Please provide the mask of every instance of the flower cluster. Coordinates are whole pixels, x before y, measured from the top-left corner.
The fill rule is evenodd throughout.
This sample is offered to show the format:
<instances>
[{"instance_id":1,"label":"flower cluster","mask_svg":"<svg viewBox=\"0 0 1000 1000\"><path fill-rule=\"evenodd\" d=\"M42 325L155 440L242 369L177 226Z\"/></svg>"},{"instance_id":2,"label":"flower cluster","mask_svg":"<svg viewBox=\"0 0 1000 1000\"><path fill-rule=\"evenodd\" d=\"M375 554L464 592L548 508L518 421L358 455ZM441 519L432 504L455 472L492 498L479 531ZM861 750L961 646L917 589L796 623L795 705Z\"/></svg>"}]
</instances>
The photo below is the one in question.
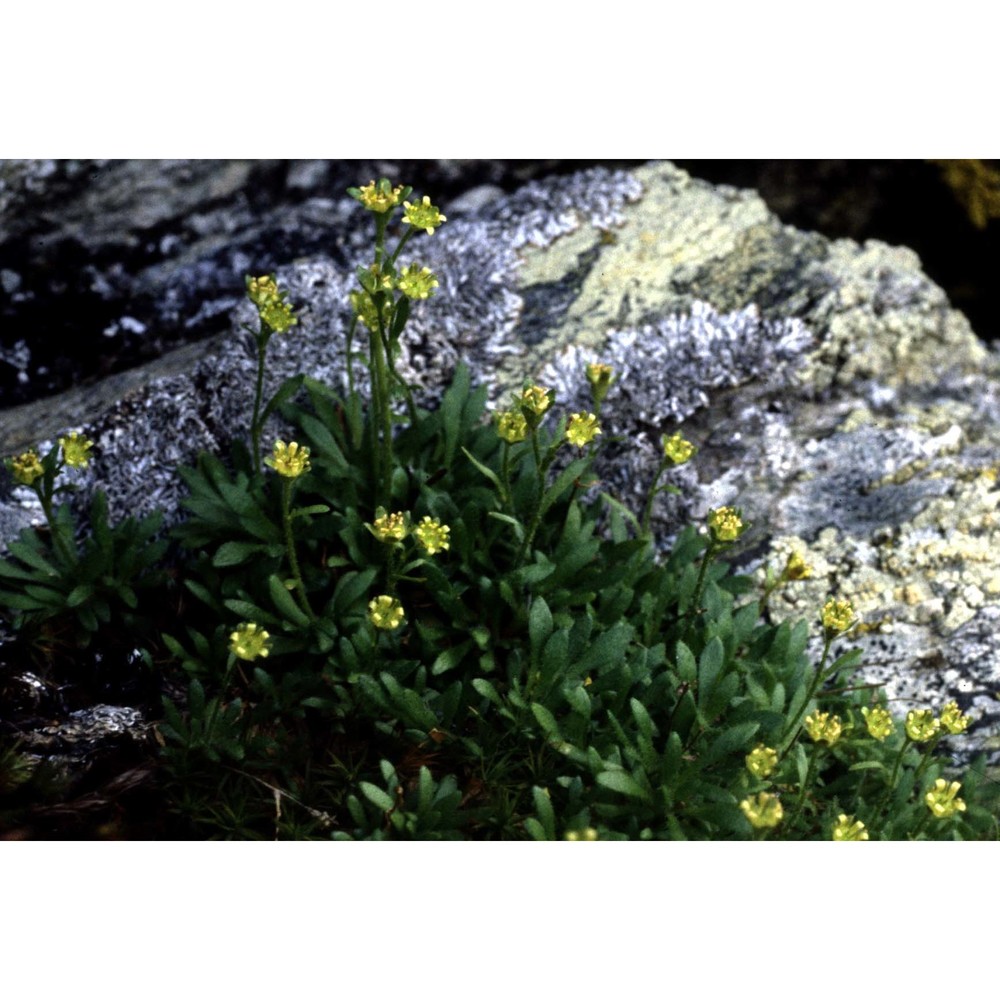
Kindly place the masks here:
<instances>
[{"instance_id":1,"label":"flower cluster","mask_svg":"<svg viewBox=\"0 0 1000 1000\"><path fill-rule=\"evenodd\" d=\"M280 291L273 275L257 277L247 276L245 280L248 295L258 310L262 323L273 332L281 334L286 332L299 321L294 315L292 306L286 301L286 293Z\"/></svg>"},{"instance_id":2,"label":"flower cluster","mask_svg":"<svg viewBox=\"0 0 1000 1000\"><path fill-rule=\"evenodd\" d=\"M391 182L383 178L377 183L373 180L360 188L348 188L348 193L357 200L367 209L376 213L385 213L398 206L406 194L407 189L402 186L392 187Z\"/></svg>"},{"instance_id":3,"label":"flower cluster","mask_svg":"<svg viewBox=\"0 0 1000 1000\"><path fill-rule=\"evenodd\" d=\"M766 792L761 792L754 796L743 800L740 804L741 809L752 826L756 829L765 829L777 827L783 817L783 808L776 795Z\"/></svg>"},{"instance_id":4,"label":"flower cluster","mask_svg":"<svg viewBox=\"0 0 1000 1000\"><path fill-rule=\"evenodd\" d=\"M505 441L510 444L517 443L525 440L528 434L528 426L525 416L520 411L506 411L497 415L497 434Z\"/></svg>"},{"instance_id":5,"label":"flower cluster","mask_svg":"<svg viewBox=\"0 0 1000 1000\"><path fill-rule=\"evenodd\" d=\"M593 441L594 437L602 433L596 415L591 413L573 413L570 418L565 433L568 442L578 447L583 447Z\"/></svg>"},{"instance_id":6,"label":"flower cluster","mask_svg":"<svg viewBox=\"0 0 1000 1000\"><path fill-rule=\"evenodd\" d=\"M86 468L89 463L89 453L94 443L75 431L67 436L58 438L58 442L62 450L65 464L74 468Z\"/></svg>"},{"instance_id":7,"label":"flower cluster","mask_svg":"<svg viewBox=\"0 0 1000 1000\"><path fill-rule=\"evenodd\" d=\"M542 418L552 404L552 391L537 385L533 385L524 389L516 398L517 404L531 427L537 427L540 423Z\"/></svg>"},{"instance_id":8,"label":"flower cluster","mask_svg":"<svg viewBox=\"0 0 1000 1000\"><path fill-rule=\"evenodd\" d=\"M614 377L613 368L609 365L601 363L588 363L585 370L586 377L590 385L595 407L599 409L609 390Z\"/></svg>"},{"instance_id":9,"label":"flower cluster","mask_svg":"<svg viewBox=\"0 0 1000 1000\"><path fill-rule=\"evenodd\" d=\"M426 300L433 294L435 289L439 287L439 282L429 267L420 268L417 264L411 264L400 272L396 282L397 289L412 300Z\"/></svg>"},{"instance_id":10,"label":"flower cluster","mask_svg":"<svg viewBox=\"0 0 1000 1000\"><path fill-rule=\"evenodd\" d=\"M270 637L269 633L255 623L241 623L230 635L230 651L241 660L252 661L260 657L266 657L270 654L268 644Z\"/></svg>"},{"instance_id":11,"label":"flower cluster","mask_svg":"<svg viewBox=\"0 0 1000 1000\"><path fill-rule=\"evenodd\" d=\"M839 716L817 711L806 717L803 724L811 739L815 742L823 742L830 746L836 743L842 733L842 722Z\"/></svg>"},{"instance_id":12,"label":"flower cluster","mask_svg":"<svg viewBox=\"0 0 1000 1000\"><path fill-rule=\"evenodd\" d=\"M591 826L579 831L571 830L566 832L564 839L567 841L597 841L599 837L597 830Z\"/></svg>"},{"instance_id":13,"label":"flower cluster","mask_svg":"<svg viewBox=\"0 0 1000 1000\"><path fill-rule=\"evenodd\" d=\"M861 711L864 718L868 732L875 739L881 742L891 735L894 730L894 726L891 715L886 709L879 707L870 708L862 707Z\"/></svg>"},{"instance_id":14,"label":"flower cluster","mask_svg":"<svg viewBox=\"0 0 1000 1000\"><path fill-rule=\"evenodd\" d=\"M830 598L823 607L821 614L821 621L828 636L832 636L846 631L850 628L856 618L852 603L846 599L838 599Z\"/></svg>"},{"instance_id":15,"label":"flower cluster","mask_svg":"<svg viewBox=\"0 0 1000 1000\"><path fill-rule=\"evenodd\" d=\"M403 221L417 229L424 229L428 235L433 235L434 229L446 221L446 217L442 215L437 207L431 204L429 197L424 196L419 203L412 204L407 201L403 203L404 211Z\"/></svg>"},{"instance_id":16,"label":"flower cluster","mask_svg":"<svg viewBox=\"0 0 1000 1000\"><path fill-rule=\"evenodd\" d=\"M934 718L933 712L928 709L923 710L909 710L905 722L905 731L910 740L917 742L924 742L930 740L938 734L941 725L938 719Z\"/></svg>"},{"instance_id":17,"label":"flower cluster","mask_svg":"<svg viewBox=\"0 0 1000 1000\"><path fill-rule=\"evenodd\" d=\"M685 463L691 459L697 450L693 444L682 436L680 432L676 432L670 436L662 435L661 442L665 459L676 465Z\"/></svg>"},{"instance_id":18,"label":"flower cluster","mask_svg":"<svg viewBox=\"0 0 1000 1000\"><path fill-rule=\"evenodd\" d=\"M778 755L776 750L759 743L745 758L746 767L752 775L760 779L767 779L776 767L778 762Z\"/></svg>"},{"instance_id":19,"label":"flower cluster","mask_svg":"<svg viewBox=\"0 0 1000 1000\"><path fill-rule=\"evenodd\" d=\"M737 510L731 507L723 507L710 511L708 515L708 524L716 542L732 542L739 538L744 529L744 524Z\"/></svg>"},{"instance_id":20,"label":"flower cluster","mask_svg":"<svg viewBox=\"0 0 1000 1000\"><path fill-rule=\"evenodd\" d=\"M839 814L837 822L832 830L832 841L866 841L870 838L863 822L854 820L854 818L845 814Z\"/></svg>"},{"instance_id":21,"label":"flower cluster","mask_svg":"<svg viewBox=\"0 0 1000 1000\"><path fill-rule=\"evenodd\" d=\"M799 552L791 552L788 557L785 566L782 572L782 579L786 581L795 581L809 578L812 574L812 569Z\"/></svg>"},{"instance_id":22,"label":"flower cluster","mask_svg":"<svg viewBox=\"0 0 1000 1000\"><path fill-rule=\"evenodd\" d=\"M8 461L8 466L16 482L22 485L30 486L45 473L37 452L33 448Z\"/></svg>"},{"instance_id":23,"label":"flower cluster","mask_svg":"<svg viewBox=\"0 0 1000 1000\"><path fill-rule=\"evenodd\" d=\"M957 812L965 811L966 805L963 799L957 797L957 793L961 790L961 784L955 780L949 784L945 779L938 778L935 782L934 788L927 792L925 796L925 801L935 818L942 819L952 816Z\"/></svg>"},{"instance_id":24,"label":"flower cluster","mask_svg":"<svg viewBox=\"0 0 1000 1000\"><path fill-rule=\"evenodd\" d=\"M413 534L429 555L433 555L440 551L449 549L450 545L448 538L450 531L449 526L442 524L440 520L425 516L414 530Z\"/></svg>"},{"instance_id":25,"label":"flower cluster","mask_svg":"<svg viewBox=\"0 0 1000 1000\"><path fill-rule=\"evenodd\" d=\"M939 721L941 726L951 735L957 735L963 733L970 723L969 717L963 714L956 701L950 701L941 710Z\"/></svg>"},{"instance_id":26,"label":"flower cluster","mask_svg":"<svg viewBox=\"0 0 1000 1000\"><path fill-rule=\"evenodd\" d=\"M400 626L405 618L404 610L400 601L389 595L380 595L369 602L368 608L369 612L369 619L376 628L387 630L392 630Z\"/></svg>"},{"instance_id":27,"label":"flower cluster","mask_svg":"<svg viewBox=\"0 0 1000 1000\"><path fill-rule=\"evenodd\" d=\"M372 332L377 332L379 328L379 313L371 296L364 290L349 292L349 300L355 313L366 328ZM381 318L383 327L388 327L392 314L393 304L390 298L382 303Z\"/></svg>"},{"instance_id":28,"label":"flower cluster","mask_svg":"<svg viewBox=\"0 0 1000 1000\"><path fill-rule=\"evenodd\" d=\"M404 540L408 532L407 515L403 512L387 513L383 513L375 518L373 523L368 526L378 540L384 542L392 542Z\"/></svg>"},{"instance_id":29,"label":"flower cluster","mask_svg":"<svg viewBox=\"0 0 1000 1000\"><path fill-rule=\"evenodd\" d=\"M279 474L290 479L296 478L310 470L311 466L309 458L310 449L295 442L287 444L279 440L274 443L273 456L265 458L265 463Z\"/></svg>"}]
</instances>

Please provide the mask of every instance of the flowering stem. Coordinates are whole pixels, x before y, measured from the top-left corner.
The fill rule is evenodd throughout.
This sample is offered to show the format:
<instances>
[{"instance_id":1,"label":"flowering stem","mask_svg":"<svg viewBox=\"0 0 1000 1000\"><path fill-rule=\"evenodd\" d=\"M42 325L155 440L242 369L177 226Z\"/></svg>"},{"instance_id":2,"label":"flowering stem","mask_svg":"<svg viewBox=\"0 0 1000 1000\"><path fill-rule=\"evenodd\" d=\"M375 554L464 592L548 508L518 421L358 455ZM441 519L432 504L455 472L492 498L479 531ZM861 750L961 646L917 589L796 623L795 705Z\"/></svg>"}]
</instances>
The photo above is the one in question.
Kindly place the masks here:
<instances>
[{"instance_id":1,"label":"flowering stem","mask_svg":"<svg viewBox=\"0 0 1000 1000\"><path fill-rule=\"evenodd\" d=\"M788 829L792 829L797 821L802 811L807 791L811 783L817 761L823 749L818 746L809 757L805 779L802 784L794 810L788 824Z\"/></svg>"},{"instance_id":2,"label":"flowering stem","mask_svg":"<svg viewBox=\"0 0 1000 1000\"><path fill-rule=\"evenodd\" d=\"M217 696L213 701L211 712L205 726L204 735L204 744L208 747L213 734L219 710L229 682L237 658L231 653L229 654L226 670Z\"/></svg>"},{"instance_id":3,"label":"flowering stem","mask_svg":"<svg viewBox=\"0 0 1000 1000\"><path fill-rule=\"evenodd\" d=\"M401 251L415 230L412 228L408 228L401 238L389 260L390 265L395 263Z\"/></svg>"},{"instance_id":4,"label":"flowering stem","mask_svg":"<svg viewBox=\"0 0 1000 1000\"><path fill-rule=\"evenodd\" d=\"M911 738L907 735L898 755L890 778L889 785L885 794L875 810L876 815L881 812L889 801L896 784L898 773L906 752L912 742Z\"/></svg>"},{"instance_id":5,"label":"flowering stem","mask_svg":"<svg viewBox=\"0 0 1000 1000\"><path fill-rule=\"evenodd\" d=\"M826 635L820 664L815 673L804 701L788 730L788 735L779 752L783 755L794 741L798 731L799 724L816 692L822 680L833 637Z\"/></svg>"},{"instance_id":6,"label":"flowering stem","mask_svg":"<svg viewBox=\"0 0 1000 1000\"><path fill-rule=\"evenodd\" d=\"M286 547L300 605L311 620L315 621L316 617L308 600L296 553L292 529L292 518L290 510L290 503L293 486L292 478L286 478L283 483L282 496L282 510Z\"/></svg>"},{"instance_id":7,"label":"flowering stem","mask_svg":"<svg viewBox=\"0 0 1000 1000\"><path fill-rule=\"evenodd\" d=\"M692 600L689 611L699 608L704 585L704 581L709 563L714 556L718 548L715 538L711 538L707 546L703 557Z\"/></svg>"},{"instance_id":8,"label":"flowering stem","mask_svg":"<svg viewBox=\"0 0 1000 1000\"><path fill-rule=\"evenodd\" d=\"M36 492L42 505L45 516L50 529L54 545L68 564L75 564L78 560L72 546L64 536L61 526L55 519L52 504L51 492L41 488L36 488Z\"/></svg>"},{"instance_id":9,"label":"flowering stem","mask_svg":"<svg viewBox=\"0 0 1000 1000\"><path fill-rule=\"evenodd\" d=\"M653 480L650 488L642 519L642 537L648 537L650 533L650 524L654 500L657 493L656 488L659 480L669 463L667 459L663 459Z\"/></svg>"},{"instance_id":10,"label":"flowering stem","mask_svg":"<svg viewBox=\"0 0 1000 1000\"><path fill-rule=\"evenodd\" d=\"M263 322L260 331L257 335L258 354L254 406L251 427L253 467L256 473L260 475L260 437L261 433L260 418L260 410L262 401L266 351L268 339Z\"/></svg>"}]
</instances>

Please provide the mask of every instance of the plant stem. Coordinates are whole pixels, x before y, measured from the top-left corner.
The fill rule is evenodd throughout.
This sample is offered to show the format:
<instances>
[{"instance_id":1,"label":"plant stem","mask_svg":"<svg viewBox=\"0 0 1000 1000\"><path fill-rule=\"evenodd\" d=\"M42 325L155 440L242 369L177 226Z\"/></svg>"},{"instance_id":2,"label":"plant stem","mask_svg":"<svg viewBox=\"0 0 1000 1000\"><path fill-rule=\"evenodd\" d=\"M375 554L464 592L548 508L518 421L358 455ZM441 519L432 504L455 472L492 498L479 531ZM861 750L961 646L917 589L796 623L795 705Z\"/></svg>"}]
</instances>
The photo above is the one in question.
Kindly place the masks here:
<instances>
[{"instance_id":1,"label":"plant stem","mask_svg":"<svg viewBox=\"0 0 1000 1000\"><path fill-rule=\"evenodd\" d=\"M42 505L44 513L52 535L53 543L66 562L71 565L76 564L78 559L73 547L64 537L61 525L55 520L51 495L39 488L36 492Z\"/></svg>"},{"instance_id":2,"label":"plant stem","mask_svg":"<svg viewBox=\"0 0 1000 1000\"><path fill-rule=\"evenodd\" d=\"M262 429L260 425L260 410L262 401L266 351L269 338L262 322L260 331L256 336L258 351L254 406L251 427L253 467L256 473L260 475L260 438Z\"/></svg>"},{"instance_id":3,"label":"plant stem","mask_svg":"<svg viewBox=\"0 0 1000 1000\"><path fill-rule=\"evenodd\" d=\"M668 465L668 461L665 458L661 463L653 480L649 492L642 519L642 533L643 537L648 537L653 505L656 494L656 487L660 478Z\"/></svg>"},{"instance_id":4,"label":"plant stem","mask_svg":"<svg viewBox=\"0 0 1000 1000\"><path fill-rule=\"evenodd\" d=\"M804 715L822 680L833 637L826 636L820 664L815 673L804 701L790 727L784 743L779 752L784 755L795 739L800 721Z\"/></svg>"},{"instance_id":5,"label":"plant stem","mask_svg":"<svg viewBox=\"0 0 1000 1000\"><path fill-rule=\"evenodd\" d=\"M805 797L815 770L815 765L822 750L817 746L809 758L805 779L800 789L799 795L792 815L787 825L788 830L793 828L801 813L804 805Z\"/></svg>"},{"instance_id":6,"label":"plant stem","mask_svg":"<svg viewBox=\"0 0 1000 1000\"><path fill-rule=\"evenodd\" d=\"M282 498L282 509L285 539L290 566L296 585L296 590L300 604L310 620L315 621L316 617L309 603L296 554L292 528L292 519L290 509L290 503L293 485L293 479L285 478L283 483Z\"/></svg>"}]
</instances>

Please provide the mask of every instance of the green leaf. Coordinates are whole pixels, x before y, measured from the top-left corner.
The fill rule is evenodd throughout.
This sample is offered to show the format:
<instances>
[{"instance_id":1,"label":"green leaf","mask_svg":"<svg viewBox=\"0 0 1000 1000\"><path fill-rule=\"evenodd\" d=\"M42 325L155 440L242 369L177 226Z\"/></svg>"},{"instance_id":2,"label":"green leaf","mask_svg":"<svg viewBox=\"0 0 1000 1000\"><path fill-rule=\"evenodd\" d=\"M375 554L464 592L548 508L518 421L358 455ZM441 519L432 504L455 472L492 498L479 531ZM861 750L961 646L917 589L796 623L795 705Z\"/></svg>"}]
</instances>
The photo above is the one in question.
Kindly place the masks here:
<instances>
[{"instance_id":1,"label":"green leaf","mask_svg":"<svg viewBox=\"0 0 1000 1000\"><path fill-rule=\"evenodd\" d=\"M217 551L212 561L212 565L219 568L239 565L267 550L267 546L259 543L253 543L230 541L221 545Z\"/></svg>"},{"instance_id":2,"label":"green leaf","mask_svg":"<svg viewBox=\"0 0 1000 1000\"><path fill-rule=\"evenodd\" d=\"M633 777L626 772L617 770L600 772L596 778L597 783L609 789L634 799L640 800L647 803L651 801L650 795Z\"/></svg>"},{"instance_id":3,"label":"green leaf","mask_svg":"<svg viewBox=\"0 0 1000 1000\"><path fill-rule=\"evenodd\" d=\"M708 699L716 682L720 675L724 664L724 648L720 639L716 636L705 646L699 659L698 676L699 689L698 694L698 700L699 706L703 705Z\"/></svg>"},{"instance_id":4,"label":"green leaf","mask_svg":"<svg viewBox=\"0 0 1000 1000\"><path fill-rule=\"evenodd\" d=\"M697 664L694 655L688 646L683 641L678 641L676 648L676 664L679 678L683 682L689 684L693 683L697 676Z\"/></svg>"},{"instance_id":5,"label":"green leaf","mask_svg":"<svg viewBox=\"0 0 1000 1000\"><path fill-rule=\"evenodd\" d=\"M477 459L463 446L461 450L477 469L487 477L502 494L503 490L501 482L496 473Z\"/></svg>"},{"instance_id":6,"label":"green leaf","mask_svg":"<svg viewBox=\"0 0 1000 1000\"><path fill-rule=\"evenodd\" d=\"M512 516L495 511L488 511L487 516L511 525L513 527L516 539L519 542L523 540L525 533L525 529L519 520Z\"/></svg>"},{"instance_id":7,"label":"green leaf","mask_svg":"<svg viewBox=\"0 0 1000 1000\"><path fill-rule=\"evenodd\" d=\"M395 803L391 796L375 785L365 781L361 781L358 786L363 795L374 805L385 812L394 809Z\"/></svg>"},{"instance_id":8,"label":"green leaf","mask_svg":"<svg viewBox=\"0 0 1000 1000\"><path fill-rule=\"evenodd\" d=\"M444 460L447 467L452 465L461 432L461 417L470 387L470 369L464 364L458 364L452 382L442 399L440 411L444 434L445 448Z\"/></svg>"},{"instance_id":9,"label":"green leaf","mask_svg":"<svg viewBox=\"0 0 1000 1000\"><path fill-rule=\"evenodd\" d=\"M270 594L276 608L294 625L304 628L311 624L308 616L297 604L282 580L273 573L268 580Z\"/></svg>"},{"instance_id":10,"label":"green leaf","mask_svg":"<svg viewBox=\"0 0 1000 1000\"><path fill-rule=\"evenodd\" d=\"M558 724L550 711L542 705L538 703L531 703L531 710L535 718L539 725L546 734L559 738L562 738Z\"/></svg>"},{"instance_id":11,"label":"green leaf","mask_svg":"<svg viewBox=\"0 0 1000 1000\"><path fill-rule=\"evenodd\" d=\"M529 637L532 648L536 653L540 652L544 642L553 631L553 620L551 612L543 597L536 597L529 613Z\"/></svg>"},{"instance_id":12,"label":"green leaf","mask_svg":"<svg viewBox=\"0 0 1000 1000\"><path fill-rule=\"evenodd\" d=\"M466 654L473 646L472 640L468 640L457 645L443 650L435 659L431 669L431 676L438 676L458 666Z\"/></svg>"},{"instance_id":13,"label":"green leaf","mask_svg":"<svg viewBox=\"0 0 1000 1000\"><path fill-rule=\"evenodd\" d=\"M556 835L555 816L551 801L547 790L533 785L532 795L536 813L547 840L555 840Z\"/></svg>"},{"instance_id":14,"label":"green leaf","mask_svg":"<svg viewBox=\"0 0 1000 1000\"><path fill-rule=\"evenodd\" d=\"M94 593L94 589L92 585L88 584L80 584L72 590L66 598L66 604L70 607L76 607L82 604L90 598Z\"/></svg>"},{"instance_id":15,"label":"green leaf","mask_svg":"<svg viewBox=\"0 0 1000 1000\"><path fill-rule=\"evenodd\" d=\"M482 678L474 678L471 683L474 690L479 694L497 706L502 708L502 701L494 686L489 680Z\"/></svg>"},{"instance_id":16,"label":"green leaf","mask_svg":"<svg viewBox=\"0 0 1000 1000\"><path fill-rule=\"evenodd\" d=\"M294 396L302 385L305 376L301 373L285 380L265 406L259 418L261 427L275 409Z\"/></svg>"}]
</instances>

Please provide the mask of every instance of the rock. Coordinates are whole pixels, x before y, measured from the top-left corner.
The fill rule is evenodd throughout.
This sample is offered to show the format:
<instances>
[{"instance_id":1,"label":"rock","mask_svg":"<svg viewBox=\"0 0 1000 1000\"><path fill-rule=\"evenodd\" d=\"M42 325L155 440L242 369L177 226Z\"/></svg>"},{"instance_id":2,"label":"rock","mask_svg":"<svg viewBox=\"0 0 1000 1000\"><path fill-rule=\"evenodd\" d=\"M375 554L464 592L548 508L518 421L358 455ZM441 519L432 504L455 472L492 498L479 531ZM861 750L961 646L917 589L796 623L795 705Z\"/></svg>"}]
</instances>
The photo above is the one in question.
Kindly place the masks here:
<instances>
[{"instance_id":1,"label":"rock","mask_svg":"<svg viewBox=\"0 0 1000 1000\"><path fill-rule=\"evenodd\" d=\"M525 184L509 196L486 198L452 219L433 237L413 240L404 257L430 265L440 277L438 295L416 307L405 336L401 366L425 402L436 400L459 359L469 364L495 404L528 377L557 387L560 408L587 407L583 370L587 360L612 359L620 373L602 413L606 437L621 436L624 444L606 449L599 474L636 509L657 465L660 434L680 429L701 448L695 461L674 471L682 496L662 496L654 520L663 538L722 503L738 504L752 525L740 558L745 571L758 574L796 549L811 563L813 574L773 595L771 616L812 619L830 596L851 598L863 625L833 651L857 643L865 652L861 680L884 684L897 711L955 700L979 720L967 735L950 741L959 757L975 746L1000 749L1000 707L994 695L1000 680L999 586L1000 357L983 345L908 249L826 238L782 225L754 193L700 182L666 163L623 171L597 169ZM173 469L203 448L219 450L250 409L253 360L240 326L251 310L243 303L230 314L231 331L189 357L184 369L130 392L92 420L99 453L86 485L102 484L117 515L164 507L173 518L183 491ZM343 347L353 266L366 260L371 221L354 203L341 198L319 208L310 225L340 227L336 253L284 261L278 272L301 314L301 325L271 343L270 385L304 367L312 376L344 385Z\"/></svg>"}]
</instances>

